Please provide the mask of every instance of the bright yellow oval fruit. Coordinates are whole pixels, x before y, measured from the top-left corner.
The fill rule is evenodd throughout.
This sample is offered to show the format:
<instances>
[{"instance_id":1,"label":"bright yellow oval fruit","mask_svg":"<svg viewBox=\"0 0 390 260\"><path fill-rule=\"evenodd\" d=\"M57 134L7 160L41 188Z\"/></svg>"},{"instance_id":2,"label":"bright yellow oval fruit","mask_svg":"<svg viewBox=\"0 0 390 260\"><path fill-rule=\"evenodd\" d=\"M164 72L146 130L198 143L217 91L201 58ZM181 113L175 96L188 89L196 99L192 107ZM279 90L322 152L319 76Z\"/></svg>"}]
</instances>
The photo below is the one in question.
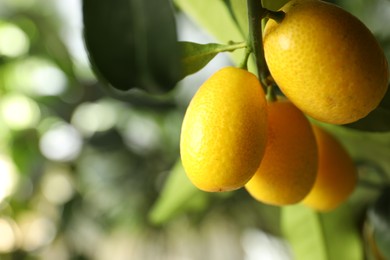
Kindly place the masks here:
<instances>
[{"instance_id":1,"label":"bright yellow oval fruit","mask_svg":"<svg viewBox=\"0 0 390 260\"><path fill-rule=\"evenodd\" d=\"M265 150L267 124L267 116L265 95L259 82L255 75L245 70L232 67L226 67L213 74L199 89L189 104L183 121L180 142L180 150L183 166L189 179L201 190L213 192L218 191L228 191L240 188L252 177L259 165Z\"/></svg>"},{"instance_id":2,"label":"bright yellow oval fruit","mask_svg":"<svg viewBox=\"0 0 390 260\"><path fill-rule=\"evenodd\" d=\"M313 124L313 129L315 134L319 153L319 164L317 176L314 186L308 195L302 202L307 206L320 211L329 211L334 209L344 202L353 191L357 182L357 170L350 156L338 140L325 130Z\"/></svg>"},{"instance_id":3,"label":"bright yellow oval fruit","mask_svg":"<svg viewBox=\"0 0 390 260\"><path fill-rule=\"evenodd\" d=\"M317 147L313 131L309 122L302 112L293 105L290 101L284 99L268 103L268 137L266 149L263 159L257 171L250 181L245 186L248 192L256 199L267 204L280 205L294 204L302 200L309 192L313 186L316 177L317 167Z\"/></svg>"},{"instance_id":4,"label":"bright yellow oval fruit","mask_svg":"<svg viewBox=\"0 0 390 260\"><path fill-rule=\"evenodd\" d=\"M364 117L378 106L387 89L389 77L389 70L386 58L378 43L372 34L362 22L344 10L332 4L316 0L292 0L281 9L286 13L284 19L279 23L271 19L266 24L263 38L265 58L272 76L283 92L296 106L306 114L320 121L336 124L344 124L353 122Z\"/></svg>"}]
</instances>

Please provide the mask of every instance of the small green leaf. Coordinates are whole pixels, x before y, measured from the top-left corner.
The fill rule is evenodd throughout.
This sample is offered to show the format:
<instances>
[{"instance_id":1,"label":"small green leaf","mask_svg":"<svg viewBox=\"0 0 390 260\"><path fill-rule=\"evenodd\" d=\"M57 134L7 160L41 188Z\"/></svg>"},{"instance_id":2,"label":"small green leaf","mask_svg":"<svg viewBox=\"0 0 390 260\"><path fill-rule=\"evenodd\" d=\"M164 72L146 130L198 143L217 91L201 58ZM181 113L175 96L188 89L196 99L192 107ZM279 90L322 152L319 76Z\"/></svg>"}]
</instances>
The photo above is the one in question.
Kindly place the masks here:
<instances>
[{"instance_id":1,"label":"small green leaf","mask_svg":"<svg viewBox=\"0 0 390 260\"><path fill-rule=\"evenodd\" d=\"M201 27L213 36L220 42L226 43L231 41L240 42L246 40L240 31L224 1L218 0L174 0L175 4ZM242 60L244 53L238 51L231 54L235 63L239 64Z\"/></svg>"},{"instance_id":2,"label":"small green leaf","mask_svg":"<svg viewBox=\"0 0 390 260\"><path fill-rule=\"evenodd\" d=\"M294 259L305 260L330 260L351 259L358 260L363 259L362 245L357 227L355 227L353 218L348 207L344 206L330 213L319 213L308 208L302 205L288 206L283 208L281 217L282 225L282 230L293 248Z\"/></svg>"},{"instance_id":3,"label":"small green leaf","mask_svg":"<svg viewBox=\"0 0 390 260\"><path fill-rule=\"evenodd\" d=\"M154 224L159 225L168 221L178 214L194 208L202 210L204 208L208 200L207 193L199 190L189 180L185 173L180 160L179 160L172 169L163 189L159 197L153 206L149 214L149 220Z\"/></svg>"},{"instance_id":4,"label":"small green leaf","mask_svg":"<svg viewBox=\"0 0 390 260\"><path fill-rule=\"evenodd\" d=\"M374 235L374 240L380 252L386 259L390 259L390 186L386 186L388 187L384 188L380 196L369 210L368 213L368 219L373 229Z\"/></svg>"},{"instance_id":5,"label":"small green leaf","mask_svg":"<svg viewBox=\"0 0 390 260\"><path fill-rule=\"evenodd\" d=\"M201 44L190 42L180 42L182 49L183 56L182 60L183 68L183 77L194 73L198 71L208 64L218 53L228 51L233 51L237 49L246 47L246 42L242 43L227 45L218 44L214 43L205 44Z\"/></svg>"},{"instance_id":6,"label":"small green leaf","mask_svg":"<svg viewBox=\"0 0 390 260\"><path fill-rule=\"evenodd\" d=\"M180 55L178 51L175 21L170 0L149 0L145 1L131 0L118 0L114 1L98 0L83 0L84 38L91 62L97 73L116 89L121 90L128 90L132 88L140 88L155 93L167 92L173 88L181 76Z\"/></svg>"}]
</instances>

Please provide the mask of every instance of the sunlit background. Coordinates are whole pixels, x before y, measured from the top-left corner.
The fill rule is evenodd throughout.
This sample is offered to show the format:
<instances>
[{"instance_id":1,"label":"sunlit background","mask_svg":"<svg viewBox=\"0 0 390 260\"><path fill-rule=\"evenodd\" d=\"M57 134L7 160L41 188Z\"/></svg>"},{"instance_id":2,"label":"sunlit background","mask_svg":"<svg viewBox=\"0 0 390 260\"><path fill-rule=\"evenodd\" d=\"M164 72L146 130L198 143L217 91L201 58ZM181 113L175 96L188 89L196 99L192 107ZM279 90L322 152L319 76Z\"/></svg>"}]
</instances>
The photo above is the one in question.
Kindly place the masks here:
<instances>
[{"instance_id":1,"label":"sunlit background","mask_svg":"<svg viewBox=\"0 0 390 260\"><path fill-rule=\"evenodd\" d=\"M228 56L220 54L202 71L182 81L171 95L161 100L151 99L141 96L135 100L131 98L121 100L113 97L96 79L90 67L82 38L81 0L1 0L0 5L0 259L43 259L47 260L84 259L110 260L141 259L193 260L197 259L230 260L245 259L280 260L291 259L288 245L276 235L279 231L274 220L262 213L274 210L253 207L256 203L239 191L231 200L211 199L214 207L182 215L161 227L152 226L147 219L148 212L157 198L167 174L177 159L180 127L185 108L199 85L218 68L230 62ZM361 8L370 8L364 17L378 34L382 34L388 24L382 18L390 19L390 6L379 0L376 6L365 4L371 1L350 1L349 5L359 2ZM203 43L215 41L197 27L184 15L179 13L177 16L179 39Z\"/></svg>"}]
</instances>

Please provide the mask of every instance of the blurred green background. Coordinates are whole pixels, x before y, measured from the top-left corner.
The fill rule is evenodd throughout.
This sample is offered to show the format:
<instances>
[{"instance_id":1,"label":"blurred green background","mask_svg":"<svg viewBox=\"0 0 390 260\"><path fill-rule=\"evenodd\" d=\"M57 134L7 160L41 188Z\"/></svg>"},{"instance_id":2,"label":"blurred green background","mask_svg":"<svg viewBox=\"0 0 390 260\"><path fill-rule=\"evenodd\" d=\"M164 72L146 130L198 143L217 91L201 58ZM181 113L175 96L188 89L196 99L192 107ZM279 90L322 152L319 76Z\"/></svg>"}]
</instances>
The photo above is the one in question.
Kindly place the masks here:
<instances>
[{"instance_id":1,"label":"blurred green background","mask_svg":"<svg viewBox=\"0 0 390 260\"><path fill-rule=\"evenodd\" d=\"M281 215L280 208L262 205L251 198L242 190L221 194L206 194L198 191L189 185L177 161L179 153L179 137L181 123L187 104L201 83L219 67L232 63L229 56L221 54L200 72L181 81L171 93L162 97L149 96L140 92L130 96L116 95L108 90L96 78L90 67L82 38L81 0L0 0L0 259L43 259L47 260L78 259L116 260L135 259L173 259L181 260L210 259L217 260L292 259L291 251L280 224ZM331 129L346 146L358 164L360 174L365 178L377 181L381 173L389 176L390 135L385 133L365 133L339 127ZM390 0L344 0L336 2L363 20L379 39L387 54L390 55ZM354 254L363 259L365 243L361 235L366 208L378 194L378 190L359 187L347 205L348 218L335 218L350 224L357 242L352 242ZM195 16L180 7L186 6L184 1L177 1L176 15L179 39L203 43L219 41L218 35L200 26ZM167 181L171 188L164 188ZM340 230L332 230L336 236Z\"/></svg>"}]
</instances>

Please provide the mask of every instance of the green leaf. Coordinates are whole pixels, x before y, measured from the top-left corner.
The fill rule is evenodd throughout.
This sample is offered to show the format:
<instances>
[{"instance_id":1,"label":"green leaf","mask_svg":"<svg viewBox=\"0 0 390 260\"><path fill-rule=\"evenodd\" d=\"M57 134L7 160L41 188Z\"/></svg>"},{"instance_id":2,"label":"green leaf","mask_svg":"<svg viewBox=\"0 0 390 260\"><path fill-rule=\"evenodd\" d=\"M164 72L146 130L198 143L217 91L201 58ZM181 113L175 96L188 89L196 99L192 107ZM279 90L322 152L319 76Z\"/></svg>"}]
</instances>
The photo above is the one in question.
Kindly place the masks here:
<instances>
[{"instance_id":1,"label":"green leaf","mask_svg":"<svg viewBox=\"0 0 390 260\"><path fill-rule=\"evenodd\" d=\"M351 259L358 260L363 259L362 247L358 229L355 225L349 209L346 205L330 213L319 213L308 208L302 205L288 206L283 208L281 218L282 226L282 230L293 248L294 259L305 260L328 260Z\"/></svg>"},{"instance_id":2,"label":"green leaf","mask_svg":"<svg viewBox=\"0 0 390 260\"><path fill-rule=\"evenodd\" d=\"M216 0L174 0L174 3L203 29L216 38L216 40L223 43L232 42L241 42L246 40L237 25L224 1ZM241 62L244 55L244 51L232 52L231 56L237 65Z\"/></svg>"},{"instance_id":3,"label":"green leaf","mask_svg":"<svg viewBox=\"0 0 390 260\"><path fill-rule=\"evenodd\" d=\"M155 93L167 92L173 88L181 76L180 55L178 48L175 21L170 0L118 0L114 1L98 0L83 0L84 38L91 62L97 73L116 89L121 90L128 90L135 87Z\"/></svg>"},{"instance_id":4,"label":"green leaf","mask_svg":"<svg viewBox=\"0 0 390 260\"><path fill-rule=\"evenodd\" d=\"M377 169L372 172L375 174L383 174L390 178L390 162L389 158L390 150L390 132L382 133L362 132L349 128L328 124L322 124L322 126L332 133L343 145L354 160L356 162L362 162L370 167ZM354 207L363 207L365 203L371 201L376 197L376 193L371 190L369 193L367 189L363 189L365 192L361 189L357 189L358 192L357 196L352 196L354 203ZM373 179L371 173L362 175L363 179L379 180L376 177ZM361 167L358 171L362 171Z\"/></svg>"},{"instance_id":5,"label":"green leaf","mask_svg":"<svg viewBox=\"0 0 390 260\"><path fill-rule=\"evenodd\" d=\"M357 121L353 123L345 125L346 126L355 129L371 132L390 132L390 91L387 91L379 106L364 118Z\"/></svg>"},{"instance_id":6,"label":"green leaf","mask_svg":"<svg viewBox=\"0 0 390 260\"><path fill-rule=\"evenodd\" d=\"M279 10L282 6L288 2L290 0L262 0L262 4L264 8L275 11Z\"/></svg>"},{"instance_id":7,"label":"green leaf","mask_svg":"<svg viewBox=\"0 0 390 260\"><path fill-rule=\"evenodd\" d=\"M179 160L172 169L163 189L159 197L149 213L149 219L153 224L158 225L165 223L177 215L190 209L194 209L195 208L200 210L205 208L208 198L208 193L201 191L194 186L187 177L183 168L180 160Z\"/></svg>"},{"instance_id":8,"label":"green leaf","mask_svg":"<svg viewBox=\"0 0 390 260\"><path fill-rule=\"evenodd\" d=\"M374 110L368 115L366 117L359 120L353 123L345 125L347 127L363 131L374 132L389 132L390 130L390 109L380 106Z\"/></svg>"},{"instance_id":9,"label":"green leaf","mask_svg":"<svg viewBox=\"0 0 390 260\"><path fill-rule=\"evenodd\" d=\"M380 196L370 208L368 212L368 219L373 229L374 235L374 240L380 252L386 259L390 259L390 186L387 186L382 192Z\"/></svg>"},{"instance_id":10,"label":"green leaf","mask_svg":"<svg viewBox=\"0 0 390 260\"><path fill-rule=\"evenodd\" d=\"M182 50L183 56L182 60L183 68L183 77L194 73L198 71L208 64L218 53L228 51L233 51L237 49L247 47L245 42L241 43L226 45L213 43L205 44L201 44L190 42L180 42Z\"/></svg>"},{"instance_id":11,"label":"green leaf","mask_svg":"<svg viewBox=\"0 0 390 260\"><path fill-rule=\"evenodd\" d=\"M245 0L225 0L225 1L230 12L232 17L241 33L244 38L247 38L248 32L248 18L247 1Z\"/></svg>"},{"instance_id":12,"label":"green leaf","mask_svg":"<svg viewBox=\"0 0 390 260\"><path fill-rule=\"evenodd\" d=\"M390 110L390 90L388 90L382 100L380 104L380 107Z\"/></svg>"}]
</instances>

